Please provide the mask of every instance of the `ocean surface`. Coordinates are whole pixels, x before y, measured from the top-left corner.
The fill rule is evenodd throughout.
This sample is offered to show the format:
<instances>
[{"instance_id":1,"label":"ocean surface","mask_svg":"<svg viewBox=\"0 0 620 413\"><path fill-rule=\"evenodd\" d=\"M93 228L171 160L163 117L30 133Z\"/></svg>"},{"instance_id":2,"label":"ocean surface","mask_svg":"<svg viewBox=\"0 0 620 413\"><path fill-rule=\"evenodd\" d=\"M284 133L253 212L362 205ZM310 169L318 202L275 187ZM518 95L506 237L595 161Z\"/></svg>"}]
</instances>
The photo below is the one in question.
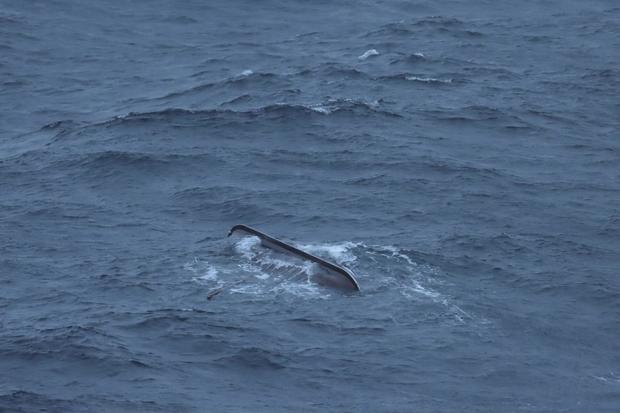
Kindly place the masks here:
<instances>
[{"instance_id":1,"label":"ocean surface","mask_svg":"<svg viewBox=\"0 0 620 413\"><path fill-rule=\"evenodd\" d=\"M0 0L0 412L620 412L620 5L617 0L432 1L372 0L340 1ZM255 238L226 237L230 227L241 222L354 270L362 291L350 294L313 283L307 266L256 245ZM217 287L223 291L210 301L206 296Z\"/></svg>"}]
</instances>

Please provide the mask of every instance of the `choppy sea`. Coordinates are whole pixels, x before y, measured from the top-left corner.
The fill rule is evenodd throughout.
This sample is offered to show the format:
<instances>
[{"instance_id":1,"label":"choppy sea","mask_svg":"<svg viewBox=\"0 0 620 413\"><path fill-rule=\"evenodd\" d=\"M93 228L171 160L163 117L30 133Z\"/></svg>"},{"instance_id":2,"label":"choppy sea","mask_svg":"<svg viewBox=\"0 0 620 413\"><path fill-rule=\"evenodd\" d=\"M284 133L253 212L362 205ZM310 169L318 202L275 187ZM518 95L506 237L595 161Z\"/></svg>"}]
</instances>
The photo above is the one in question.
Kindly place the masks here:
<instances>
[{"instance_id":1,"label":"choppy sea","mask_svg":"<svg viewBox=\"0 0 620 413\"><path fill-rule=\"evenodd\" d=\"M617 0L431 1L369 0L339 1L0 0L0 412L620 412L620 8ZM306 267L260 248L252 238L226 238L229 228L242 222L355 271L362 291L349 294L310 282ZM217 287L224 290L211 301L206 296Z\"/></svg>"}]
</instances>

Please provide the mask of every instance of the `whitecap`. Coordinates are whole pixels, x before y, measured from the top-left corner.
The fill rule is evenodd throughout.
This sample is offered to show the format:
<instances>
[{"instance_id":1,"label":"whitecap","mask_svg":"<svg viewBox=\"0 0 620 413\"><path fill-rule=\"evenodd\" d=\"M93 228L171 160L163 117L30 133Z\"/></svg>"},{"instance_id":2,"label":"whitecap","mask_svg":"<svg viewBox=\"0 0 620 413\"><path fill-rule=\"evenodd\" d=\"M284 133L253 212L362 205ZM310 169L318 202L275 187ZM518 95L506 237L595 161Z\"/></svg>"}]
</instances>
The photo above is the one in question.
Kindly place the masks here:
<instances>
[{"instance_id":1,"label":"whitecap","mask_svg":"<svg viewBox=\"0 0 620 413\"><path fill-rule=\"evenodd\" d=\"M592 377L603 382L607 383L616 384L620 384L620 375L610 372L609 374L605 375L598 376L596 375L592 375Z\"/></svg>"},{"instance_id":2,"label":"whitecap","mask_svg":"<svg viewBox=\"0 0 620 413\"><path fill-rule=\"evenodd\" d=\"M251 259L256 256L256 252L253 248L261 243L260 238L253 236L242 237L238 242L236 242L234 247L236 252L237 252L246 258Z\"/></svg>"},{"instance_id":3,"label":"whitecap","mask_svg":"<svg viewBox=\"0 0 620 413\"><path fill-rule=\"evenodd\" d=\"M246 283L231 288L228 290L232 293L252 295L260 295L264 294L264 289L262 285L258 283Z\"/></svg>"},{"instance_id":4,"label":"whitecap","mask_svg":"<svg viewBox=\"0 0 620 413\"><path fill-rule=\"evenodd\" d=\"M218 279L218 272L216 268L214 267L208 267L205 272L202 276L196 277L199 279L207 281L214 281Z\"/></svg>"},{"instance_id":5,"label":"whitecap","mask_svg":"<svg viewBox=\"0 0 620 413\"><path fill-rule=\"evenodd\" d=\"M270 290L272 293L276 293L285 292L291 295L299 297L308 298L316 298L325 299L331 296L327 293L317 285L308 281L309 282L293 282L287 281L279 284Z\"/></svg>"},{"instance_id":6,"label":"whitecap","mask_svg":"<svg viewBox=\"0 0 620 413\"><path fill-rule=\"evenodd\" d=\"M330 114L332 111L329 109L321 105L311 105L307 107L309 108L309 109L318 113L325 114Z\"/></svg>"},{"instance_id":7,"label":"whitecap","mask_svg":"<svg viewBox=\"0 0 620 413\"><path fill-rule=\"evenodd\" d=\"M255 73L252 70L248 69L240 73L241 76L249 76Z\"/></svg>"},{"instance_id":8,"label":"whitecap","mask_svg":"<svg viewBox=\"0 0 620 413\"><path fill-rule=\"evenodd\" d=\"M192 262L184 264L184 269L194 274L191 280L200 283L204 283L206 282L211 283L216 282L220 283L219 277L219 273L218 269L207 261L199 259L195 257Z\"/></svg>"},{"instance_id":9,"label":"whitecap","mask_svg":"<svg viewBox=\"0 0 620 413\"><path fill-rule=\"evenodd\" d=\"M361 244L348 241L347 242L332 244L296 244L301 249L316 254L325 254L327 255L339 263L349 263L353 262L358 258L352 253L352 249L360 245Z\"/></svg>"},{"instance_id":10,"label":"whitecap","mask_svg":"<svg viewBox=\"0 0 620 413\"><path fill-rule=\"evenodd\" d=\"M370 57L379 55L379 52L375 49L370 49L368 50L358 57L359 60L365 60Z\"/></svg>"},{"instance_id":11,"label":"whitecap","mask_svg":"<svg viewBox=\"0 0 620 413\"><path fill-rule=\"evenodd\" d=\"M452 83L452 79L440 79L425 77L412 76L408 76L407 75L406 80L427 83L442 83L447 84Z\"/></svg>"}]
</instances>

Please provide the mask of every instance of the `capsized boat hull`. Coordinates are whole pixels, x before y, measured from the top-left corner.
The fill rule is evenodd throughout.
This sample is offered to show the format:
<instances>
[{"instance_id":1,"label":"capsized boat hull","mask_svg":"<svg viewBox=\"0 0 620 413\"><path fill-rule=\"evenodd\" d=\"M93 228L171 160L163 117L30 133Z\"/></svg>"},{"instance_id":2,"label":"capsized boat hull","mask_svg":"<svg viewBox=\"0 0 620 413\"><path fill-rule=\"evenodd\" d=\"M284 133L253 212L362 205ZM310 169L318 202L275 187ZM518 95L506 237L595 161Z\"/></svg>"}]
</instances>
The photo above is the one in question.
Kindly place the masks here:
<instances>
[{"instance_id":1,"label":"capsized boat hull","mask_svg":"<svg viewBox=\"0 0 620 413\"><path fill-rule=\"evenodd\" d=\"M293 246L246 225L240 224L232 227L228 236L238 233L245 235L255 236L259 238L262 246L282 253L289 254L301 259L313 262L316 266L314 277L318 283L344 289L356 291L360 290L359 285L352 271L344 267L337 265Z\"/></svg>"}]
</instances>

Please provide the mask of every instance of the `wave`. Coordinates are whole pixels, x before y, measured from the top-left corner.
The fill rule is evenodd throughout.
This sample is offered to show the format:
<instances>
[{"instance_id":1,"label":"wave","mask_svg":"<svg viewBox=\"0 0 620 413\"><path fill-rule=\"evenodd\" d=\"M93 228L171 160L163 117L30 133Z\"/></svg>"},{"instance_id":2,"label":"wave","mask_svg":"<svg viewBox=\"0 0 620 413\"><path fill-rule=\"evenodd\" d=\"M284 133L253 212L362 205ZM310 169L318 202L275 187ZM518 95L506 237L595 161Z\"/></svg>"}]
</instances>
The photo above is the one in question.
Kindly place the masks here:
<instances>
[{"instance_id":1,"label":"wave","mask_svg":"<svg viewBox=\"0 0 620 413\"><path fill-rule=\"evenodd\" d=\"M395 246L383 246L375 245L369 246L362 244L364 249L364 254L371 257L375 267L372 273L380 273L384 275L380 280L376 280L376 287L377 293L393 289L397 291L405 300L426 300L446 311L450 318L459 323L474 319L473 315L465 311L446 293L440 290L445 288L444 282L439 279L439 269L419 261L415 253Z\"/></svg>"},{"instance_id":2,"label":"wave","mask_svg":"<svg viewBox=\"0 0 620 413\"><path fill-rule=\"evenodd\" d=\"M90 184L101 186L111 185L115 186L124 181L130 187L143 187L139 182L147 183L152 181L155 176L166 176L173 174L181 173L191 165L203 165L207 163L211 165L217 165L223 162L217 156L206 153L184 154L161 154L115 150L104 150L61 159L55 160L44 166L39 170L51 170L76 178L83 179Z\"/></svg>"},{"instance_id":3,"label":"wave","mask_svg":"<svg viewBox=\"0 0 620 413\"><path fill-rule=\"evenodd\" d=\"M340 113L345 114L365 115L366 114L378 114L390 117L401 117L401 115L380 108L381 103L380 101L368 102L360 100L348 99L333 99L329 100L325 103L307 106L307 107L316 112L327 115Z\"/></svg>"},{"instance_id":4,"label":"wave","mask_svg":"<svg viewBox=\"0 0 620 413\"><path fill-rule=\"evenodd\" d=\"M456 18L437 15L436 16L432 16L415 20L412 24L418 26L422 26L426 25L435 26L449 27L462 26L465 24L462 20Z\"/></svg>"},{"instance_id":5,"label":"wave","mask_svg":"<svg viewBox=\"0 0 620 413\"><path fill-rule=\"evenodd\" d=\"M441 16L432 16L430 17L416 19L408 22L402 21L389 23L381 26L376 30L371 31L363 35L363 37L381 37L383 36L410 37L422 31L435 30L433 31L442 32L457 36L479 37L484 36L484 33L470 28L469 24L460 19Z\"/></svg>"},{"instance_id":6,"label":"wave","mask_svg":"<svg viewBox=\"0 0 620 413\"><path fill-rule=\"evenodd\" d=\"M173 309L160 309L156 310L152 310L142 314L133 314L129 317L133 318L130 322L126 322L120 325L120 328L139 334L143 334L148 331L159 332L167 331L169 328L181 325L191 320L191 312Z\"/></svg>"},{"instance_id":7,"label":"wave","mask_svg":"<svg viewBox=\"0 0 620 413\"><path fill-rule=\"evenodd\" d=\"M84 401L80 401L75 399L64 399L52 397L47 395L28 391L18 390L14 390L0 395L0 411L5 412L23 413L35 411L62 411L66 412L77 411L87 411L91 408L86 405Z\"/></svg>"},{"instance_id":8,"label":"wave","mask_svg":"<svg viewBox=\"0 0 620 413\"><path fill-rule=\"evenodd\" d=\"M384 319L380 319L380 324L370 325L365 325L370 320L365 320L365 324L347 325L343 325L335 320L326 319L322 320L312 319L304 317L296 317L286 321L301 325L305 328L311 328L323 332L327 331L340 332L338 333L344 332L355 335L357 334L364 335L381 333L387 330L385 327L385 322L392 323L393 319L387 315ZM309 349L305 351L310 351L313 349Z\"/></svg>"},{"instance_id":9,"label":"wave","mask_svg":"<svg viewBox=\"0 0 620 413\"><path fill-rule=\"evenodd\" d=\"M427 116L437 120L452 122L472 122L495 121L503 123L503 126L507 128L533 128L535 126L525 121L516 115L507 113L497 108L484 105L471 105L459 108L455 108L432 110L428 110L424 112Z\"/></svg>"},{"instance_id":10,"label":"wave","mask_svg":"<svg viewBox=\"0 0 620 413\"><path fill-rule=\"evenodd\" d=\"M246 294L258 295L285 293L292 296L299 296L307 298L325 298L330 297L328 293L312 282L315 269L313 264L305 261L269 250L266 250L260 246L260 240L256 237L244 237L234 244L235 251L245 260L239 264L241 269L247 272L263 282L258 284L246 284L232 289L231 292Z\"/></svg>"},{"instance_id":11,"label":"wave","mask_svg":"<svg viewBox=\"0 0 620 413\"><path fill-rule=\"evenodd\" d=\"M166 16L161 18L161 21L169 23L173 23L185 25L188 24L194 24L199 23L199 21L191 17L185 16Z\"/></svg>"},{"instance_id":12,"label":"wave","mask_svg":"<svg viewBox=\"0 0 620 413\"><path fill-rule=\"evenodd\" d=\"M239 196L245 193L243 188L241 188L230 186L219 186L199 187L193 187L175 192L171 197L174 199L182 200L185 202L190 201L193 199L201 199L213 197L215 195L225 194L228 199L232 196Z\"/></svg>"},{"instance_id":13,"label":"wave","mask_svg":"<svg viewBox=\"0 0 620 413\"><path fill-rule=\"evenodd\" d=\"M204 92L212 89L219 88L223 89L232 88L246 87L250 84L258 84L263 86L272 85L278 82L287 82L286 77L273 73L256 73L249 69L241 72L238 75L221 80L202 84L184 90L172 92L154 99L159 101L164 100L166 101L175 98L182 97L186 97ZM200 76L201 72L193 75L195 77Z\"/></svg>"},{"instance_id":14,"label":"wave","mask_svg":"<svg viewBox=\"0 0 620 413\"><path fill-rule=\"evenodd\" d=\"M357 260L357 256L353 253L353 249L362 245L361 243L356 243L348 241L348 242L332 244L297 244L298 247L303 250L308 251L313 254L334 260L339 263L344 264L349 264L354 262Z\"/></svg>"},{"instance_id":15,"label":"wave","mask_svg":"<svg viewBox=\"0 0 620 413\"><path fill-rule=\"evenodd\" d=\"M398 22L394 23L389 23L380 27L379 29L367 33L362 37L371 37L379 35L403 36L407 36L413 34L413 32L410 25L403 22Z\"/></svg>"},{"instance_id":16,"label":"wave","mask_svg":"<svg viewBox=\"0 0 620 413\"><path fill-rule=\"evenodd\" d=\"M452 83L453 79L440 79L428 77L411 76L407 76L405 80L424 83L439 84L448 84Z\"/></svg>"},{"instance_id":17,"label":"wave","mask_svg":"<svg viewBox=\"0 0 620 413\"><path fill-rule=\"evenodd\" d=\"M462 322L473 317L453 302L449 295L440 290L442 283L437 277L438 270L432 266L419 262L415 253L392 246L370 246L360 242L345 241L333 243L295 243L296 246L331 261L345 265L356 273L364 295L376 295L392 290L397 291L402 300L426 300L447 312L453 320ZM317 285L311 280L315 269L306 262L261 247L258 237L247 236L240 239L233 244L234 256L227 259L229 263L220 262L216 265L201 259L196 259L185 265L193 281L211 288L218 288L227 283L233 286L227 291L234 295L271 299L275 294L281 298L330 299L332 290ZM226 273L225 277L218 276L221 272Z\"/></svg>"},{"instance_id":18,"label":"wave","mask_svg":"<svg viewBox=\"0 0 620 413\"><path fill-rule=\"evenodd\" d=\"M357 57L360 60L365 60L369 58L369 57L378 56L379 54L379 52L375 49L370 49L366 51L361 55Z\"/></svg>"},{"instance_id":19,"label":"wave","mask_svg":"<svg viewBox=\"0 0 620 413\"><path fill-rule=\"evenodd\" d=\"M197 258L183 267L192 275L191 280L210 289L228 287L226 291L233 295L242 297L271 297L275 295L290 299L325 299L330 297L330 290L320 286L311 280L316 270L313 263L260 247L260 239L250 236L241 238L232 245L234 256L227 258L228 264L222 263L215 264L215 257L213 262ZM329 250L335 254L346 254L346 247L327 247L315 245L314 247L323 251Z\"/></svg>"},{"instance_id":20,"label":"wave","mask_svg":"<svg viewBox=\"0 0 620 413\"><path fill-rule=\"evenodd\" d=\"M18 358L40 363L47 361L56 361L60 359L78 364L83 367L88 366L94 368L98 366L109 368L138 365L132 355L121 347L118 339L104 332L99 328L88 326L68 326L56 328L39 330L36 335L26 337L22 336L13 338L7 337L7 347L4 352L4 356L10 358ZM140 366L145 366L143 362L138 362Z\"/></svg>"},{"instance_id":21,"label":"wave","mask_svg":"<svg viewBox=\"0 0 620 413\"><path fill-rule=\"evenodd\" d=\"M249 102L252 100L252 96L249 94L243 94L241 95L233 98L220 104L220 107L222 107L230 105L234 105Z\"/></svg>"},{"instance_id":22,"label":"wave","mask_svg":"<svg viewBox=\"0 0 620 413\"><path fill-rule=\"evenodd\" d=\"M184 269L193 273L192 281L200 283L206 283L219 288L224 285L220 275L222 271L207 261L199 259L198 257L194 257L193 261L184 265Z\"/></svg>"},{"instance_id":23,"label":"wave","mask_svg":"<svg viewBox=\"0 0 620 413\"><path fill-rule=\"evenodd\" d=\"M469 61L462 61L455 59L450 59L449 62L462 66L459 70L469 76L479 76L486 79L490 76L494 76L500 80L513 80L518 79L522 76L518 73L509 69L501 67L485 66Z\"/></svg>"},{"instance_id":24,"label":"wave","mask_svg":"<svg viewBox=\"0 0 620 413\"><path fill-rule=\"evenodd\" d=\"M252 109L239 111L224 109L196 110L177 108L171 108L150 112L132 112L123 116L118 116L111 120L97 125L108 126L122 124L143 123L164 121L171 122L183 120L188 121L190 126L194 124L193 119L197 123L209 120L230 120L235 118L248 119L281 119L285 118L294 119L319 115L343 115L366 116L370 114L391 117L402 117L398 114L381 108L381 101L371 102L345 98L330 99L322 103L312 104L296 104L278 103ZM181 122L179 126L185 125Z\"/></svg>"},{"instance_id":25,"label":"wave","mask_svg":"<svg viewBox=\"0 0 620 413\"><path fill-rule=\"evenodd\" d=\"M105 151L86 154L78 158L62 162L73 164L83 168L89 169L95 167L106 169L110 168L112 169L116 166L129 166L147 170L151 168L156 168L164 166L174 162L179 162L183 163L188 158L196 157L196 155L186 155L164 154L159 155L146 153L129 152L109 150Z\"/></svg>"},{"instance_id":26,"label":"wave","mask_svg":"<svg viewBox=\"0 0 620 413\"><path fill-rule=\"evenodd\" d=\"M17 25L22 24L22 22L20 18L16 16L2 15L0 15L0 25L6 26L11 25Z\"/></svg>"},{"instance_id":27,"label":"wave","mask_svg":"<svg viewBox=\"0 0 620 413\"><path fill-rule=\"evenodd\" d=\"M607 83L618 83L618 79L620 76L620 70L613 68L607 68L605 69L591 69L587 70L585 74L581 75L581 78L585 80L596 80L601 81Z\"/></svg>"},{"instance_id":28,"label":"wave","mask_svg":"<svg viewBox=\"0 0 620 413\"><path fill-rule=\"evenodd\" d=\"M437 86L453 84L464 83L464 81L456 79L452 77L432 77L424 75L416 75L408 73L397 73L399 74L387 75L376 78L379 80L386 81L406 81L420 83L424 84Z\"/></svg>"},{"instance_id":29,"label":"wave","mask_svg":"<svg viewBox=\"0 0 620 413\"><path fill-rule=\"evenodd\" d=\"M331 77L336 77L350 79L372 78L371 76L355 67L333 62L327 62L329 63L324 63L312 68L304 69L294 74L297 76L310 77L310 76Z\"/></svg>"},{"instance_id":30,"label":"wave","mask_svg":"<svg viewBox=\"0 0 620 413\"><path fill-rule=\"evenodd\" d=\"M263 370L278 370L283 369L288 365L288 360L284 355L257 347L245 347L234 351L236 352L232 355L225 356L215 360L215 364L220 364L228 369L240 369Z\"/></svg>"},{"instance_id":31,"label":"wave","mask_svg":"<svg viewBox=\"0 0 620 413\"><path fill-rule=\"evenodd\" d=\"M420 52L416 52L409 54L404 54L400 53L398 57L391 60L390 63L392 65L403 63L408 64L417 64L423 61L427 61L427 56Z\"/></svg>"},{"instance_id":32,"label":"wave","mask_svg":"<svg viewBox=\"0 0 620 413\"><path fill-rule=\"evenodd\" d=\"M541 35L525 34L527 35L523 35L523 37L526 41L534 43L555 43L559 41L559 39L555 37L546 35Z\"/></svg>"}]
</instances>

